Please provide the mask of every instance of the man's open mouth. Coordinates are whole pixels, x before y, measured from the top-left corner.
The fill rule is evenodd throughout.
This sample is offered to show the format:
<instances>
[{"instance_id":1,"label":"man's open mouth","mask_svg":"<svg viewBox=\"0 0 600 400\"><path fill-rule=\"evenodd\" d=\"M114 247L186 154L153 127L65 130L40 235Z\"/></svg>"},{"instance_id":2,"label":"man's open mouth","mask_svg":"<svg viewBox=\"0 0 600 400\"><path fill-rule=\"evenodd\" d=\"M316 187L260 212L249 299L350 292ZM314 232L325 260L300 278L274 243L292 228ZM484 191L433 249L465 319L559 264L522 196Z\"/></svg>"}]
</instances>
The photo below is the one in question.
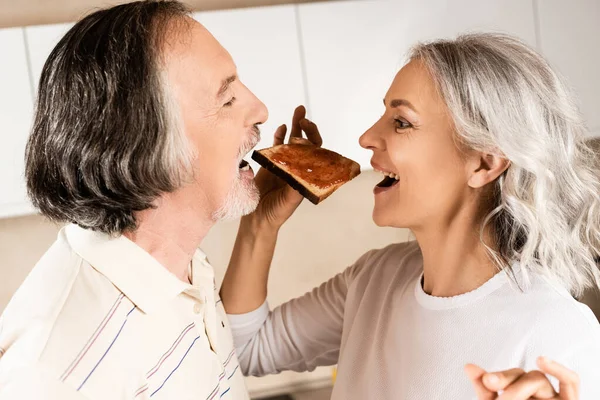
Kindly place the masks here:
<instances>
[{"instance_id":1,"label":"man's open mouth","mask_svg":"<svg viewBox=\"0 0 600 400\"><path fill-rule=\"evenodd\" d=\"M246 171L250 169L250 165L249 164L246 160L242 160L239 164L239 169L242 171Z\"/></svg>"}]
</instances>

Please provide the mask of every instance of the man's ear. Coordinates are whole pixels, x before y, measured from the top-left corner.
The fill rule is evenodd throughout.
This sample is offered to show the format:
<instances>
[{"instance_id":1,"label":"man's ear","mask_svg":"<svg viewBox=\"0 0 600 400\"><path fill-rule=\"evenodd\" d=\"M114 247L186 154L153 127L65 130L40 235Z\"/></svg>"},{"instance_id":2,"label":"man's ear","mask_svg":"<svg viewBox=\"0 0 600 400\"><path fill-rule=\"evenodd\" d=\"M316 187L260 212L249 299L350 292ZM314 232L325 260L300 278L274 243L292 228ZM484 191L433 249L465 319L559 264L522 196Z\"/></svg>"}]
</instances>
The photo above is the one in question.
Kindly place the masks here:
<instances>
[{"instance_id":1,"label":"man's ear","mask_svg":"<svg viewBox=\"0 0 600 400\"><path fill-rule=\"evenodd\" d=\"M467 163L468 167L468 185L472 188L481 188L489 183L494 181L507 170L510 165L510 160L496 154L488 153L478 153L473 155L473 157L471 161Z\"/></svg>"}]
</instances>

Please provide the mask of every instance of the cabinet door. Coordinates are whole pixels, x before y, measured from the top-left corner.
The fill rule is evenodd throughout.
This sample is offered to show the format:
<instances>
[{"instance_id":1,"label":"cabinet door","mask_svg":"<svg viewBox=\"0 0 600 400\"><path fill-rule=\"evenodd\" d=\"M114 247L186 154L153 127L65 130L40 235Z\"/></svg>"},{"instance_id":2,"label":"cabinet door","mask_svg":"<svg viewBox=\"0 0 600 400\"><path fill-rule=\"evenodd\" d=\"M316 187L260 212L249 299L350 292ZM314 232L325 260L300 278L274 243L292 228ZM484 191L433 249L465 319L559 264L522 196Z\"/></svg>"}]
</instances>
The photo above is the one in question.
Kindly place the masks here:
<instances>
[{"instance_id":1,"label":"cabinet door","mask_svg":"<svg viewBox=\"0 0 600 400\"><path fill-rule=\"evenodd\" d=\"M304 104L305 100L301 59L296 21L295 6L277 6L201 13L195 14L196 19L203 24L230 53L237 66L240 78L245 84L269 108L269 119L261 128L261 141L257 148L272 146L274 130L281 124L286 123L289 129L294 108L300 104ZM252 161L254 171L258 166Z\"/></svg>"},{"instance_id":2,"label":"cabinet door","mask_svg":"<svg viewBox=\"0 0 600 400\"><path fill-rule=\"evenodd\" d=\"M23 30L18 28L0 30L0 48L2 48L2 59L0 63L0 130L2 141L0 148L0 180L2 189L0 191L0 217L14 216L31 212L32 208L27 200L24 178L24 152L31 122L32 114L32 89L30 83Z\"/></svg>"},{"instance_id":3,"label":"cabinet door","mask_svg":"<svg viewBox=\"0 0 600 400\"><path fill-rule=\"evenodd\" d=\"M532 2L519 0L426 0L380 1L350 1L307 4L299 6L299 18L307 68L308 98L312 118L320 126L324 139L324 145L358 161L363 168L370 168L369 161L371 153L358 147L358 137L380 117L384 110L382 100L395 74L403 64L410 47L419 41L455 36L465 31L484 30L504 31L519 36L530 44L535 45L535 32Z\"/></svg>"},{"instance_id":4,"label":"cabinet door","mask_svg":"<svg viewBox=\"0 0 600 400\"><path fill-rule=\"evenodd\" d=\"M273 140L273 134L276 128L283 123L287 124L289 129L294 108L300 104L305 104L305 97L301 55L296 20L296 6L277 6L201 13L195 14L195 18L205 26L230 53L237 66L240 79L269 108L269 119L261 128L261 141L256 148L271 147ZM250 377L245 381L252 395L259 396L280 392L287 387L309 385L319 380L329 381L330 372L329 368L319 368L313 372L300 374L287 371L280 374L259 378ZM259 166L247 157L256 172Z\"/></svg>"},{"instance_id":5,"label":"cabinet door","mask_svg":"<svg viewBox=\"0 0 600 400\"><path fill-rule=\"evenodd\" d=\"M596 0L565 1L561 0L544 0L537 1L540 32L540 46L543 52L552 64L562 73L572 86L578 96L583 114L589 126L592 131L600 131L600 32L600 2Z\"/></svg>"},{"instance_id":6,"label":"cabinet door","mask_svg":"<svg viewBox=\"0 0 600 400\"><path fill-rule=\"evenodd\" d=\"M26 27L25 31L27 39L29 52L29 57L31 64L31 72L35 91L39 82L40 75L46 60L58 42L74 24L68 24L63 24L43 25Z\"/></svg>"}]
</instances>

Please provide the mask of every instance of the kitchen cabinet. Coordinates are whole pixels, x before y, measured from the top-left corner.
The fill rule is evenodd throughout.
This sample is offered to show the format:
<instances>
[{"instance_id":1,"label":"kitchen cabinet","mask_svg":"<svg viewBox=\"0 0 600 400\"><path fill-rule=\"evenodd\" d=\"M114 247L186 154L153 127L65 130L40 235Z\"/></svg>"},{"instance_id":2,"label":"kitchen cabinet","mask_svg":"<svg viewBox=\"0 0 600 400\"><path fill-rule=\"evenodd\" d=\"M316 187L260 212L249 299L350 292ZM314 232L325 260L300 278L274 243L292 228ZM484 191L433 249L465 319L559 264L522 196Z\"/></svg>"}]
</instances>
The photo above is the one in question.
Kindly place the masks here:
<instances>
[{"instance_id":1,"label":"kitchen cabinet","mask_svg":"<svg viewBox=\"0 0 600 400\"><path fill-rule=\"evenodd\" d=\"M2 53L0 64L0 135L2 142L0 146L0 180L1 184L0 197L0 217L13 216L29 213L33 210L27 199L24 178L24 152L30 127L33 107L32 95L23 29L19 28L0 29L0 46Z\"/></svg>"},{"instance_id":2,"label":"kitchen cabinet","mask_svg":"<svg viewBox=\"0 0 600 400\"><path fill-rule=\"evenodd\" d=\"M383 114L384 109L382 100L397 71L403 64L408 51L416 42L455 36L459 33L476 30L490 30L506 32L520 37L533 46L536 42L533 5L530 1L514 0L492 0L483 2L476 0L432 0L350 1L308 4L299 6L299 19L305 53L308 99L312 119L320 126L325 146L356 160L365 168L371 168L369 162L372 153L359 147L357 138Z\"/></svg>"},{"instance_id":3,"label":"kitchen cabinet","mask_svg":"<svg viewBox=\"0 0 600 400\"><path fill-rule=\"evenodd\" d=\"M61 24L47 25L31 26L24 28L28 46L32 80L33 80L34 92L37 88L42 70L46 60L58 42L74 24Z\"/></svg>"},{"instance_id":4,"label":"kitchen cabinet","mask_svg":"<svg viewBox=\"0 0 600 400\"><path fill-rule=\"evenodd\" d=\"M580 0L574 1L552 0L535 0L538 10L540 41L541 50L551 63L563 74L575 91L579 99L581 109L588 125L593 130L600 131L600 70L600 2L596 0Z\"/></svg>"},{"instance_id":5,"label":"kitchen cabinet","mask_svg":"<svg viewBox=\"0 0 600 400\"><path fill-rule=\"evenodd\" d=\"M390 0L354 0L194 13L194 17L206 26L231 54L238 67L240 78L267 106L270 112L269 120L261 127L262 138L258 148L271 146L274 129L283 123L290 124L293 110L298 104L306 104L309 118L319 125L324 139L324 146L357 160L364 169L369 169L371 153L358 145L358 137L383 114L382 100L395 74L405 61L408 51L416 42L455 36L459 33L478 30L506 32L517 36L541 50L573 86L579 98L592 135L600 136L600 116L596 111L600 105L600 81L597 77L600 64L600 4L594 0L580 0L568 3L558 0ZM0 40L6 61L0 62L0 127L4 140L0 150L0 162L4 194L0 200L0 217L13 216L33 211L26 200L23 178L23 152L31 122L33 99L43 64L57 42L73 24L69 23L0 30Z\"/></svg>"},{"instance_id":6,"label":"kitchen cabinet","mask_svg":"<svg viewBox=\"0 0 600 400\"><path fill-rule=\"evenodd\" d=\"M256 148L272 147L274 130L283 123L287 124L289 132L293 111L296 106L305 103L305 88L303 76L303 63L297 23L297 5L267 7L198 13L194 14L194 18L201 22L229 52L237 66L240 79L269 109L269 117L266 123L261 126L261 140ZM278 393L286 387L305 388L324 385L330 382L330 368L319 368L311 373L302 373L286 372L276 375L259 378L249 377L246 382L252 394L261 396ZM246 156L255 172L259 169L259 165Z\"/></svg>"},{"instance_id":7,"label":"kitchen cabinet","mask_svg":"<svg viewBox=\"0 0 600 400\"><path fill-rule=\"evenodd\" d=\"M267 7L199 13L195 14L195 18L205 26L230 53L237 66L240 79L269 108L269 120L261 126L261 140L257 148L270 147L273 142L273 134L276 128L282 124L287 124L289 132L293 110L297 105L305 103L305 98L301 51L296 20L296 5ZM252 161L252 168L257 171L257 164Z\"/></svg>"}]
</instances>

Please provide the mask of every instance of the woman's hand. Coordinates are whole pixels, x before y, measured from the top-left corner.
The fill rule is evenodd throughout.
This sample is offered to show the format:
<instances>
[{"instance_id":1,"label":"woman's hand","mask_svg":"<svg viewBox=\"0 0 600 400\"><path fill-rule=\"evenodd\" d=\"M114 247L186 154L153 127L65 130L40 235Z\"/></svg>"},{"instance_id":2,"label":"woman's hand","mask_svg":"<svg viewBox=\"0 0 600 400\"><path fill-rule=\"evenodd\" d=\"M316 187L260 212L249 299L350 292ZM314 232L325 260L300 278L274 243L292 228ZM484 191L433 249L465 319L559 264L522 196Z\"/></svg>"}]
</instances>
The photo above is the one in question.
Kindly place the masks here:
<instances>
[{"instance_id":1,"label":"woman's hand","mask_svg":"<svg viewBox=\"0 0 600 400\"><path fill-rule=\"evenodd\" d=\"M293 189L282 180L263 168L261 168L257 174L255 182L259 189L261 200L255 212L248 217L261 226L266 226L278 230L281 225L290 217L300 204L303 198L298 192ZM290 138L301 138L304 131L309 141L319 146L323 143L318 129L316 125L305 118L306 112L304 106L300 106L295 109L292 120L292 125ZM275 132L273 145L279 145L284 143L287 129L285 125L281 125Z\"/></svg>"},{"instance_id":2,"label":"woman's hand","mask_svg":"<svg viewBox=\"0 0 600 400\"><path fill-rule=\"evenodd\" d=\"M478 400L517 400L540 399L571 400L579 400L579 378L576 373L553 361L541 357L536 361L539 369L527 372L520 369L513 369L490 373L475 365L469 364L464 368L473 384ZM559 394L555 391L546 375L554 376L559 382ZM502 390L502 395L497 393Z\"/></svg>"},{"instance_id":3,"label":"woman's hand","mask_svg":"<svg viewBox=\"0 0 600 400\"><path fill-rule=\"evenodd\" d=\"M255 310L265 301L267 294L267 286L269 271L273 256L279 229L284 222L292 215L301 202L303 197L283 181L268 171L261 168L255 179L260 192L260 203L254 212L242 218L230 262L221 287L221 296L226 312L232 314L242 314ZM303 130L311 142L317 145L321 146L321 138L316 126L305 118L306 109L301 105L295 110L292 122L292 127L290 138L301 138ZM279 145L284 143L286 128L285 124L276 130L274 137L274 145Z\"/></svg>"}]
</instances>

